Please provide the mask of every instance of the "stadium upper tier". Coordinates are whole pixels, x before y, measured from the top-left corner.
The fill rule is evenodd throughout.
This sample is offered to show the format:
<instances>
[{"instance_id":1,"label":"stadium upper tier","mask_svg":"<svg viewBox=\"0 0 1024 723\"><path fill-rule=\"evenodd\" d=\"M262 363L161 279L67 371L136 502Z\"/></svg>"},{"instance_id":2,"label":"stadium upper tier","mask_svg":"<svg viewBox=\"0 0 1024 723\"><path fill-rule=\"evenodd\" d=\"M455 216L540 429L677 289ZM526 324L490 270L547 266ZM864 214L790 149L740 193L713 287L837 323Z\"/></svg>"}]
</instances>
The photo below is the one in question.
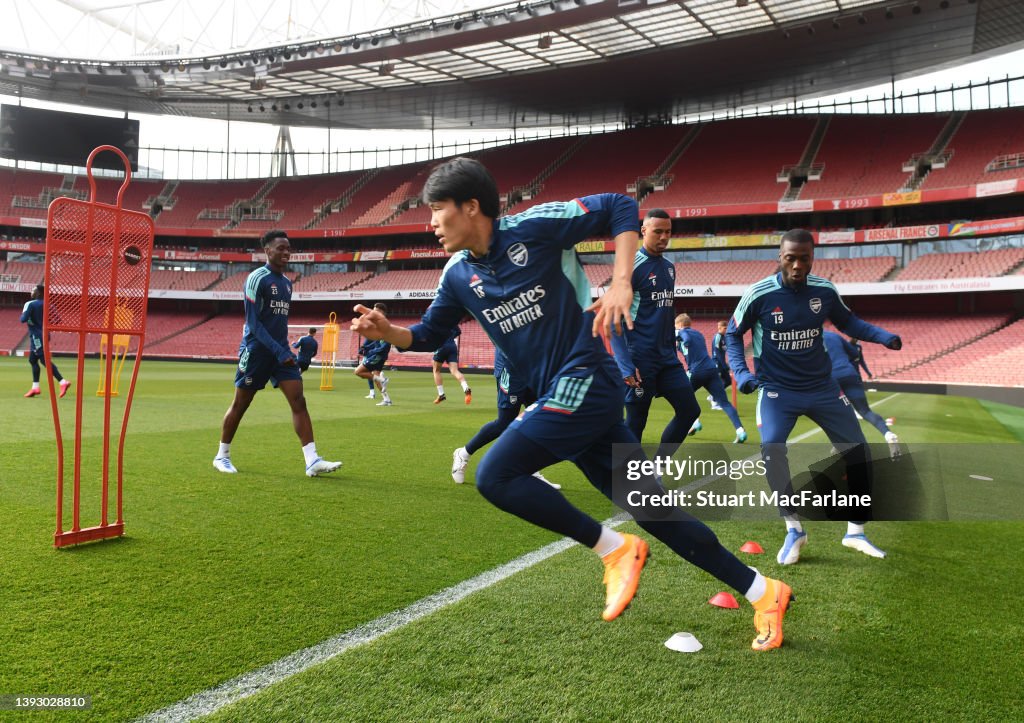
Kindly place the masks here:
<instances>
[{"instance_id":1,"label":"stadium upper tier","mask_svg":"<svg viewBox=\"0 0 1024 723\"><path fill-rule=\"evenodd\" d=\"M962 188L962 198L1019 191L1024 174L1024 108L963 113L762 117L626 130L610 133L533 141L473 153L492 169L507 211L513 212L541 202L606 191L639 194L642 208L700 208L710 216L714 207L856 199L862 206L885 194L928 192L932 189ZM314 232L383 227L424 230L430 211L417 203L423 182L436 161L301 178L216 181L168 181L134 180L125 194L124 207L153 214L159 234L209 229L209 235L256 236L272 227ZM4 168L0 169L0 214L12 225L36 225L52 199L63 194L85 199L89 192L86 177ZM98 179L98 199L112 203L121 180ZM1011 186L974 189L975 184L1005 181Z\"/></svg>"}]
</instances>

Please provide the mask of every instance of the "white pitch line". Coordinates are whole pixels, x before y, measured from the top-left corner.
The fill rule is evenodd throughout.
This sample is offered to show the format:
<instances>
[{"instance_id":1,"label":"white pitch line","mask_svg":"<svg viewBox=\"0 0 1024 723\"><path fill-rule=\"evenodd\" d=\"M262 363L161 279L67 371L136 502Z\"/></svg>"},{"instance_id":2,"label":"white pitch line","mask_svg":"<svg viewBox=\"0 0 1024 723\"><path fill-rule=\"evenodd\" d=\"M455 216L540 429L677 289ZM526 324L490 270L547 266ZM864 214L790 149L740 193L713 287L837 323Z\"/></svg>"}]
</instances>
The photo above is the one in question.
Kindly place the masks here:
<instances>
[{"instance_id":1,"label":"white pitch line","mask_svg":"<svg viewBox=\"0 0 1024 723\"><path fill-rule=\"evenodd\" d=\"M364 624L314 645L297 651L257 669L195 694L172 705L137 719L137 723L177 723L193 720L213 713L350 650L359 647L456 603L473 593L487 588L564 551L578 543L568 538L563 538L488 571L421 599L402 609L388 613ZM631 519L624 511L602 522L606 526L614 528ZM799 442L821 431L817 427L791 440ZM898 393L877 402L878 406L895 397Z\"/></svg>"},{"instance_id":2,"label":"white pitch line","mask_svg":"<svg viewBox=\"0 0 1024 723\"><path fill-rule=\"evenodd\" d=\"M577 544L569 538L564 538L462 582L421 599L402 609L388 613L362 625L307 648L297 651L255 670L189 697L170 706L137 719L139 723L192 721L257 693L271 686L352 649L371 642L408 624L456 603L474 592L487 588L521 571L529 568ZM615 528L626 520L612 520L602 523Z\"/></svg>"}]
</instances>

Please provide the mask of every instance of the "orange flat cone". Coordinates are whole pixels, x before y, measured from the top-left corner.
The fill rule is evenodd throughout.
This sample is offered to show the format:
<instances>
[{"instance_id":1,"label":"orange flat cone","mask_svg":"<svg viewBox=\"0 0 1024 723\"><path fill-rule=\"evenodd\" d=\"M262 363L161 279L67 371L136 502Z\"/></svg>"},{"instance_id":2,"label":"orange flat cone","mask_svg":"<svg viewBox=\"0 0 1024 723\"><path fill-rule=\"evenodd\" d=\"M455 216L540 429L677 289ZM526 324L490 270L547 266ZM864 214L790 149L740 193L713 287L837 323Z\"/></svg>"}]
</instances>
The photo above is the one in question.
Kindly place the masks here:
<instances>
[{"instance_id":1,"label":"orange flat cone","mask_svg":"<svg viewBox=\"0 0 1024 723\"><path fill-rule=\"evenodd\" d=\"M735 597L731 594L727 592L719 592L712 597L709 601L709 604L715 606L728 609L736 609L740 607Z\"/></svg>"},{"instance_id":2,"label":"orange flat cone","mask_svg":"<svg viewBox=\"0 0 1024 723\"><path fill-rule=\"evenodd\" d=\"M764 554L764 550L760 544L754 541L747 541L741 546L740 551L745 553L754 554Z\"/></svg>"}]
</instances>

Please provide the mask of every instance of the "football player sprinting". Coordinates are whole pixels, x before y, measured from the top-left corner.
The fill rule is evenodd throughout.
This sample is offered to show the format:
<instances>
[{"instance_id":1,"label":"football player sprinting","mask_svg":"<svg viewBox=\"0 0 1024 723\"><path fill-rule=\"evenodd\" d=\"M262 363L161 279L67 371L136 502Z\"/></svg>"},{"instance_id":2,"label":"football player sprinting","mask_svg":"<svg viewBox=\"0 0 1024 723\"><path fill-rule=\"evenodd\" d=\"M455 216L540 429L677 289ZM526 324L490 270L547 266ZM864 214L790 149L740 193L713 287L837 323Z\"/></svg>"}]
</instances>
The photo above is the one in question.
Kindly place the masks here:
<instances>
[{"instance_id":1,"label":"football player sprinting","mask_svg":"<svg viewBox=\"0 0 1024 723\"><path fill-rule=\"evenodd\" d=\"M622 507L629 507L629 493L663 495L665 491L654 477L641 475L636 482L613 468L613 445L620 444L633 455L640 455L636 439L622 421L622 380L597 333L606 328L632 324L628 313L633 300L630 277L638 239L638 208L634 199L618 194L593 195L563 203L546 203L515 215L498 219L499 196L493 179L479 161L457 157L435 168L423 188L423 198L432 210L431 225L451 258L442 273L436 296L419 323L403 329L360 304L351 330L369 338L384 338L400 348L426 352L437 348L468 310L540 398L521 418L510 425L483 457L476 471L477 488L494 506L593 549L604 561L607 592L603 619L614 620L634 598L649 545L639 536L618 533L575 508L561 493L532 476L535 471L561 460L572 460L594 486ZM758 650L778 647L783 641L782 620L791 598L790 588L747 567L725 548L707 526L676 508L633 507L641 527L680 555L753 600L758 635L751 646ZM575 244L592 236L613 236L616 246L613 280L606 294L591 305L590 285L574 252Z\"/></svg>"}]
</instances>

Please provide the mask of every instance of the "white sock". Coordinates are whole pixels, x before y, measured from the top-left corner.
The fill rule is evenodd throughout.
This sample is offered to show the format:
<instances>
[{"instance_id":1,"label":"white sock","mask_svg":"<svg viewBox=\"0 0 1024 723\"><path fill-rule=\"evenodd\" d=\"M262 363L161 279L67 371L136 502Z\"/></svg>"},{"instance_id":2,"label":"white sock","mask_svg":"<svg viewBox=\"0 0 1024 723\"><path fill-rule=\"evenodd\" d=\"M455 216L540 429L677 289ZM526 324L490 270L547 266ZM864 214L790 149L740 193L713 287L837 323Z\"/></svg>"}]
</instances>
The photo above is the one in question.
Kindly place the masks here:
<instances>
[{"instance_id":1,"label":"white sock","mask_svg":"<svg viewBox=\"0 0 1024 723\"><path fill-rule=\"evenodd\" d=\"M795 516L784 516L784 520L786 524L787 529L794 529L798 532L803 532L802 524L800 522Z\"/></svg>"},{"instance_id":2,"label":"white sock","mask_svg":"<svg viewBox=\"0 0 1024 723\"><path fill-rule=\"evenodd\" d=\"M302 451L304 455L306 466L308 467L318 458L315 442L312 442L302 447Z\"/></svg>"},{"instance_id":3,"label":"white sock","mask_svg":"<svg viewBox=\"0 0 1024 723\"><path fill-rule=\"evenodd\" d=\"M464 379L461 383L462 390L464 393L468 391L470 387L469 386L468 384Z\"/></svg>"},{"instance_id":4,"label":"white sock","mask_svg":"<svg viewBox=\"0 0 1024 723\"><path fill-rule=\"evenodd\" d=\"M378 384L382 383L382 376L378 374L374 374L372 378L374 382L377 382Z\"/></svg>"},{"instance_id":5,"label":"white sock","mask_svg":"<svg viewBox=\"0 0 1024 723\"><path fill-rule=\"evenodd\" d=\"M390 397L386 391L382 391L382 400L387 402L391 402L391 398Z\"/></svg>"},{"instance_id":6,"label":"white sock","mask_svg":"<svg viewBox=\"0 0 1024 723\"><path fill-rule=\"evenodd\" d=\"M216 456L218 458L230 458L230 443L226 443L220 442L218 452Z\"/></svg>"},{"instance_id":7,"label":"white sock","mask_svg":"<svg viewBox=\"0 0 1024 723\"><path fill-rule=\"evenodd\" d=\"M753 603L761 599L764 595L766 591L766 579L756 568L751 568L755 573L755 577L750 587L744 595L749 602Z\"/></svg>"},{"instance_id":8,"label":"white sock","mask_svg":"<svg viewBox=\"0 0 1024 723\"><path fill-rule=\"evenodd\" d=\"M436 386L437 391L439 396L443 396L445 393L443 384Z\"/></svg>"},{"instance_id":9,"label":"white sock","mask_svg":"<svg viewBox=\"0 0 1024 723\"><path fill-rule=\"evenodd\" d=\"M865 533L865 524L856 524L848 521L848 526L847 535L861 535Z\"/></svg>"},{"instance_id":10,"label":"white sock","mask_svg":"<svg viewBox=\"0 0 1024 723\"><path fill-rule=\"evenodd\" d=\"M737 428L736 427L736 432L738 435L741 434L745 434L745 429L741 426Z\"/></svg>"},{"instance_id":11,"label":"white sock","mask_svg":"<svg viewBox=\"0 0 1024 723\"><path fill-rule=\"evenodd\" d=\"M602 526L599 539L593 548L599 556L604 557L618 549L625 543L624 537L612 529Z\"/></svg>"},{"instance_id":12,"label":"white sock","mask_svg":"<svg viewBox=\"0 0 1024 723\"><path fill-rule=\"evenodd\" d=\"M38 382L33 382L32 386L32 390L39 390L40 388L40 383Z\"/></svg>"}]
</instances>

